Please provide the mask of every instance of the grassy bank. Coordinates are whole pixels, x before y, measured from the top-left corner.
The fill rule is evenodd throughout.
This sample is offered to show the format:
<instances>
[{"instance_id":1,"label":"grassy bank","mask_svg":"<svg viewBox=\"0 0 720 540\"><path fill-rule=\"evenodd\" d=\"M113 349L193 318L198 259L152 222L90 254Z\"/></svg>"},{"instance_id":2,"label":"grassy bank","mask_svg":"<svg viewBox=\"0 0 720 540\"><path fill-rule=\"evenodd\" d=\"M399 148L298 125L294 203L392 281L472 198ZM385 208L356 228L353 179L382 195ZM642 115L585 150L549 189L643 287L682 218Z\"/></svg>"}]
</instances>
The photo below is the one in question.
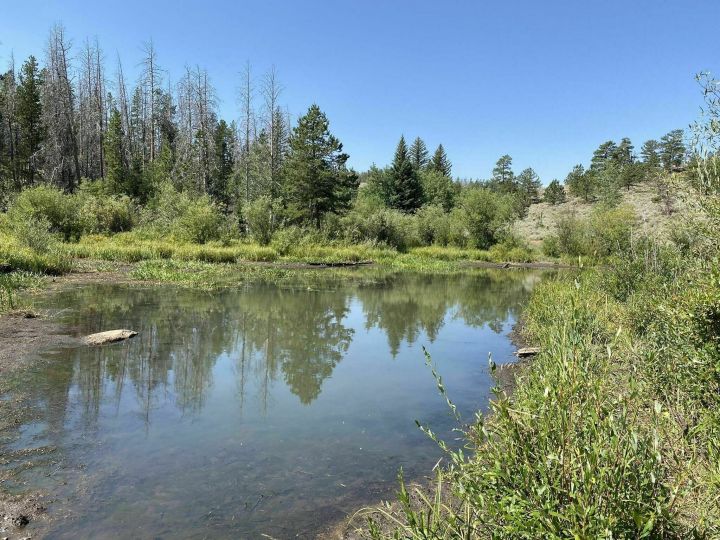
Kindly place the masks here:
<instances>
[{"instance_id":1,"label":"grassy bank","mask_svg":"<svg viewBox=\"0 0 720 540\"><path fill-rule=\"evenodd\" d=\"M686 224L696 235L695 244L661 244L639 238L613 256L611 268L562 277L538 286L525 313L525 337L543 350L522 373L512 397L497 394L488 417L480 417L463 429L466 445L460 452L446 451L445 466L439 469L435 489L401 486L399 502L373 511L356 521L358 537L383 538L720 538L720 267L718 263L718 199L711 196L702 205L711 213L704 221Z\"/></svg>"}]
</instances>

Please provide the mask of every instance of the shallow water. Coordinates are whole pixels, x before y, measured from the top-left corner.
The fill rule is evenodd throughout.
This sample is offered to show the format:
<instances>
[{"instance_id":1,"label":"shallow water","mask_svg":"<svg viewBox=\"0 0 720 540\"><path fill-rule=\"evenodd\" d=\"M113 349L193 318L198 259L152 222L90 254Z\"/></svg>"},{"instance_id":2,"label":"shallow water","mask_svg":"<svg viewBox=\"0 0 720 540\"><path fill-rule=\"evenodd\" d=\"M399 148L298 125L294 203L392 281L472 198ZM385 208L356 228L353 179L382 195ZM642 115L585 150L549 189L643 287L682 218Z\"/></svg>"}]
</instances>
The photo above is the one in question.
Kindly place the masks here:
<instances>
[{"instance_id":1,"label":"shallow water","mask_svg":"<svg viewBox=\"0 0 720 540\"><path fill-rule=\"evenodd\" d=\"M62 291L44 302L80 335L113 328L129 328L140 332L134 340L100 348L74 348L51 351L17 382L38 415L1 442L0 453L27 448L53 448L30 467L15 471L14 485L47 490L53 499L51 529L42 533L53 538L145 538L260 537L262 533L275 538L309 537L361 506L393 495L400 466L411 480L428 473L442 453L415 425L416 419L451 441L455 424L425 362L422 346L428 349L454 402L468 422L476 409L485 409L493 382L488 373L488 352L498 364L512 361L513 348L507 336L540 273L520 270L447 277L403 275L380 279L372 283L335 285L322 288L258 285L212 293L167 287L92 285Z\"/></svg>"}]
</instances>

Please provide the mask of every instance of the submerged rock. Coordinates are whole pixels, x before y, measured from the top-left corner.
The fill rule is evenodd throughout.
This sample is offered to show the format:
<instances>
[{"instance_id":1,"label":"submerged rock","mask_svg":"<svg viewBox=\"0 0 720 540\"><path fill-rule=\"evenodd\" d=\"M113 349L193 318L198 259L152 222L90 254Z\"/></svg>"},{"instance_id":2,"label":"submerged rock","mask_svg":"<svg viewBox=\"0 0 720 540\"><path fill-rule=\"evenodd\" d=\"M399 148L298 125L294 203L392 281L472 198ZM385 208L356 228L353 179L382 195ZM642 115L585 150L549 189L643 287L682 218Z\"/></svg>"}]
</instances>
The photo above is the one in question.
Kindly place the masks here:
<instances>
[{"instance_id":1,"label":"submerged rock","mask_svg":"<svg viewBox=\"0 0 720 540\"><path fill-rule=\"evenodd\" d=\"M117 330L111 330L93 334L87 336L82 340L85 344L90 346L99 345L121 341L131 338L137 335L137 332L125 329L119 329Z\"/></svg>"}]
</instances>

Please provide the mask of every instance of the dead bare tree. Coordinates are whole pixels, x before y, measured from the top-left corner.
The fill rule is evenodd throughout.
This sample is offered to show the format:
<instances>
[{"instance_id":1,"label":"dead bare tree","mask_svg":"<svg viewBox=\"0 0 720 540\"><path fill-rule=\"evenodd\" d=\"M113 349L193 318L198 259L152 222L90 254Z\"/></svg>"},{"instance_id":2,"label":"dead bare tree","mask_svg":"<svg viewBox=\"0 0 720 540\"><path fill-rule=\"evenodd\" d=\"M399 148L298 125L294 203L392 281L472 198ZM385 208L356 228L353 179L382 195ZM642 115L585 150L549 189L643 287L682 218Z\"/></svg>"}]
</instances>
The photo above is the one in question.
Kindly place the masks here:
<instances>
[{"instance_id":1,"label":"dead bare tree","mask_svg":"<svg viewBox=\"0 0 720 540\"><path fill-rule=\"evenodd\" d=\"M43 122L46 132L46 142L44 146L45 178L69 191L74 191L81 173L76 125L75 95L70 75L69 62L69 52L72 44L66 39L64 28L57 24L51 31L46 50L45 77L43 84Z\"/></svg>"},{"instance_id":2,"label":"dead bare tree","mask_svg":"<svg viewBox=\"0 0 720 540\"><path fill-rule=\"evenodd\" d=\"M254 119L255 115L253 107L254 89L252 83L251 66L248 60L242 75L240 94L241 116L241 129L243 134L241 145L242 150L241 161L243 168L245 195L245 203L249 202L250 198L251 174L251 164L250 153L252 141L254 137Z\"/></svg>"}]
</instances>

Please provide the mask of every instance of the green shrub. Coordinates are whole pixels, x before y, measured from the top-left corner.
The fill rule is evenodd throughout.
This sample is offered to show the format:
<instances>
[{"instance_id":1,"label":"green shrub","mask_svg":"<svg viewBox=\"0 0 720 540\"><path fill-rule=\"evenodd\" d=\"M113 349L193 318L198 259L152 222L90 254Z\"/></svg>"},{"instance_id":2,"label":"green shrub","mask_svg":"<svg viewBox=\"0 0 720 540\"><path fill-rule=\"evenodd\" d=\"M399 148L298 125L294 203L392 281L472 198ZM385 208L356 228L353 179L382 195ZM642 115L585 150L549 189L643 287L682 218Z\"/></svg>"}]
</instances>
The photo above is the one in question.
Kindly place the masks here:
<instances>
[{"instance_id":1,"label":"green shrub","mask_svg":"<svg viewBox=\"0 0 720 540\"><path fill-rule=\"evenodd\" d=\"M174 222L174 234L181 240L203 244L211 240L216 240L220 238L222 230L223 218L219 211L213 204L207 196L202 196L188 205L185 210Z\"/></svg>"},{"instance_id":2,"label":"green shrub","mask_svg":"<svg viewBox=\"0 0 720 540\"><path fill-rule=\"evenodd\" d=\"M60 234L64 240L77 240L82 233L82 222L80 218L78 198L65 194L57 188L43 185L27 189L21 192L14 201L8 213L9 220L14 223L23 223L21 222L48 224L50 232Z\"/></svg>"},{"instance_id":3,"label":"green shrub","mask_svg":"<svg viewBox=\"0 0 720 540\"><path fill-rule=\"evenodd\" d=\"M48 220L43 216L16 216L11 223L10 230L17 241L24 246L39 254L46 254L55 243L55 239L50 231L51 226Z\"/></svg>"},{"instance_id":4,"label":"green shrub","mask_svg":"<svg viewBox=\"0 0 720 540\"><path fill-rule=\"evenodd\" d=\"M111 196L80 194L80 214L79 218L83 234L119 233L131 230L135 222L135 214L133 204L129 197L125 196L115 197Z\"/></svg>"},{"instance_id":5,"label":"green shrub","mask_svg":"<svg viewBox=\"0 0 720 540\"><path fill-rule=\"evenodd\" d=\"M346 238L350 243L358 243L371 242L391 247L403 251L420 244L416 231L414 217L392 209L383 208L374 210L356 209L343 218Z\"/></svg>"},{"instance_id":6,"label":"green shrub","mask_svg":"<svg viewBox=\"0 0 720 540\"><path fill-rule=\"evenodd\" d=\"M272 246L280 256L286 256L291 250L302 242L304 234L302 229L294 225L286 227L276 232L272 239Z\"/></svg>"},{"instance_id":7,"label":"green shrub","mask_svg":"<svg viewBox=\"0 0 720 540\"><path fill-rule=\"evenodd\" d=\"M459 208L454 211L452 221L454 230L453 235L455 242L473 248L486 249L501 239L511 222L518 217L515 199L511 195L501 194L485 188L472 188L464 191L460 200Z\"/></svg>"},{"instance_id":8,"label":"green shrub","mask_svg":"<svg viewBox=\"0 0 720 540\"><path fill-rule=\"evenodd\" d=\"M445 212L442 206L436 205L425 205L415 215L417 234L419 242L423 245L430 245L435 244L442 245L446 245L451 241L450 222L449 214Z\"/></svg>"},{"instance_id":9,"label":"green shrub","mask_svg":"<svg viewBox=\"0 0 720 540\"><path fill-rule=\"evenodd\" d=\"M244 206L242 210L242 216L250 234L255 241L262 245L268 245L277 226L277 222L279 211L278 205L268 196L264 195Z\"/></svg>"},{"instance_id":10,"label":"green shrub","mask_svg":"<svg viewBox=\"0 0 720 540\"><path fill-rule=\"evenodd\" d=\"M586 251L601 257L605 257L615 253L620 253L629 249L633 232L637 226L637 219L633 208L627 204L612 208L598 208L593 211L588 222L588 233L589 245Z\"/></svg>"}]
</instances>

